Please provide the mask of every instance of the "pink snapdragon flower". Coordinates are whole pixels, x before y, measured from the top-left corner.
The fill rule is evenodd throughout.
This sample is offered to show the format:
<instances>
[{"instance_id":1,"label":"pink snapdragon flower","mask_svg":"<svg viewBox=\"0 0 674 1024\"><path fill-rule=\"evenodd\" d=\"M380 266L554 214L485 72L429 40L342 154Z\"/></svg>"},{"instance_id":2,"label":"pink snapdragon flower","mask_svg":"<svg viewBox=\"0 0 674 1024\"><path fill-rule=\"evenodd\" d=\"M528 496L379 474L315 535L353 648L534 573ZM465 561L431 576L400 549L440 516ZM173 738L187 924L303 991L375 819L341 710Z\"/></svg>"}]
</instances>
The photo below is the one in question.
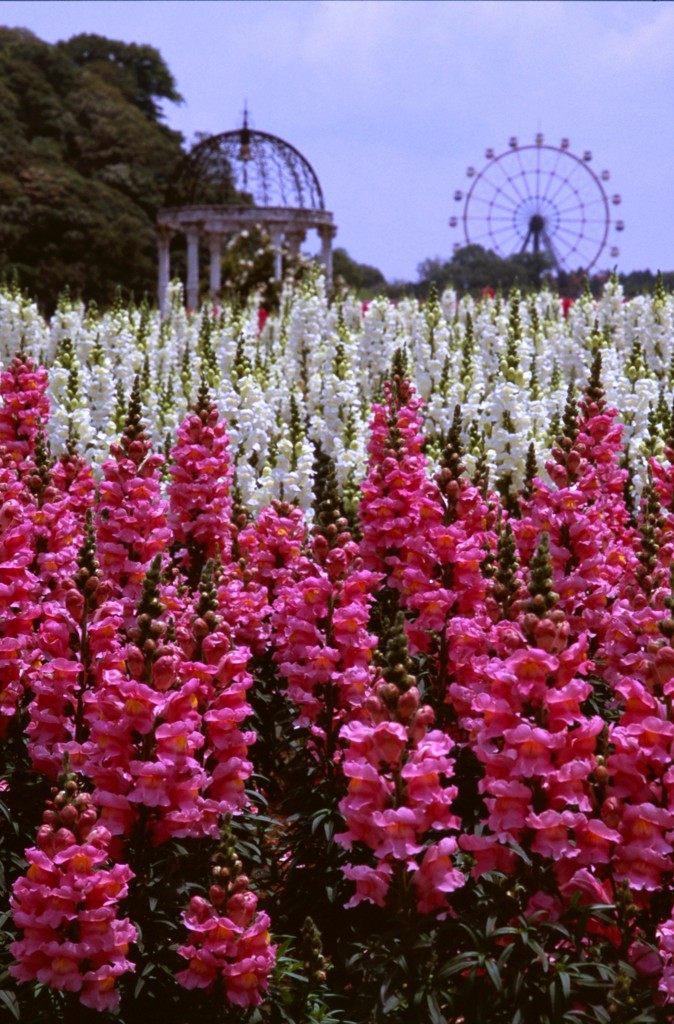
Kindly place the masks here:
<instances>
[{"instance_id":1,"label":"pink snapdragon flower","mask_svg":"<svg viewBox=\"0 0 674 1024\"><path fill-rule=\"evenodd\" d=\"M141 595L143 579L154 558L165 551L171 538L171 532L167 525L167 502L161 495L160 468L164 461L163 456L152 452L148 437L141 425L138 393L134 391L127 426L118 443L111 445L109 458L102 464L103 478L100 484L95 516L97 553L103 577L116 587L130 616Z\"/></svg>"},{"instance_id":2,"label":"pink snapdragon flower","mask_svg":"<svg viewBox=\"0 0 674 1024\"><path fill-rule=\"evenodd\" d=\"M428 461L422 449L424 439L421 427L420 409L423 403L416 395L410 380L385 384L385 405L374 405L370 428L368 476L361 486L362 494L359 510L362 533L360 552L365 569L387 574L391 586L403 590L402 576L405 564L405 548L420 531L426 531L441 521L442 513L437 491L428 475ZM422 545L417 558L422 571L426 561Z\"/></svg>"},{"instance_id":3,"label":"pink snapdragon flower","mask_svg":"<svg viewBox=\"0 0 674 1024\"><path fill-rule=\"evenodd\" d=\"M129 945L137 939L136 929L129 920L118 916L118 904L126 895L133 872L123 863L110 864L109 846L111 838L109 831L98 823L96 811L88 794L79 793L74 783L70 782L55 798L53 809L46 811L37 839L38 845L25 851L30 868L14 884L10 901L15 924L25 935L9 947L17 963L10 965L10 972L19 983L34 980L55 989L78 993L81 1004L99 1010L115 1009L119 1002L119 994L115 987L116 978L136 968L127 958Z\"/></svg>"},{"instance_id":4,"label":"pink snapdragon flower","mask_svg":"<svg viewBox=\"0 0 674 1024\"><path fill-rule=\"evenodd\" d=\"M664 993L666 1004L674 1003L674 918L670 918L658 926L657 931L658 946L664 966L659 983L659 991Z\"/></svg>"},{"instance_id":5,"label":"pink snapdragon flower","mask_svg":"<svg viewBox=\"0 0 674 1024\"><path fill-rule=\"evenodd\" d=\"M0 376L0 445L4 446L17 470L24 474L34 468L35 445L40 431L49 420L50 408L47 370L41 366L37 366L31 358L17 355Z\"/></svg>"},{"instance_id":6,"label":"pink snapdragon flower","mask_svg":"<svg viewBox=\"0 0 674 1024\"><path fill-rule=\"evenodd\" d=\"M178 948L178 954L188 962L188 967L176 975L176 979L184 988L211 988L219 981L223 986L228 1002L246 1008L260 1006L269 983L269 976L275 962L276 946L271 943L269 932L270 919L265 912L257 910L257 898L254 893L237 887L228 900L219 886L213 886L212 891L218 905L202 897L194 896L183 916L184 925L188 930L188 942Z\"/></svg>"},{"instance_id":7,"label":"pink snapdragon flower","mask_svg":"<svg viewBox=\"0 0 674 1024\"><path fill-rule=\"evenodd\" d=\"M179 427L176 443L171 452L168 525L172 532L172 542L180 549L179 560L196 580L205 563L218 554L224 563L228 561L231 549L232 531L231 521L232 507L231 491L233 472L229 443L224 421L220 418L216 405L202 393L194 411L185 418Z\"/></svg>"},{"instance_id":8,"label":"pink snapdragon flower","mask_svg":"<svg viewBox=\"0 0 674 1024\"><path fill-rule=\"evenodd\" d=\"M266 588L271 602L286 581L292 580L296 571L300 571L302 554L307 538L307 530L302 509L274 500L270 505L262 510L254 523L241 530L238 535L239 550L251 579Z\"/></svg>"}]
</instances>

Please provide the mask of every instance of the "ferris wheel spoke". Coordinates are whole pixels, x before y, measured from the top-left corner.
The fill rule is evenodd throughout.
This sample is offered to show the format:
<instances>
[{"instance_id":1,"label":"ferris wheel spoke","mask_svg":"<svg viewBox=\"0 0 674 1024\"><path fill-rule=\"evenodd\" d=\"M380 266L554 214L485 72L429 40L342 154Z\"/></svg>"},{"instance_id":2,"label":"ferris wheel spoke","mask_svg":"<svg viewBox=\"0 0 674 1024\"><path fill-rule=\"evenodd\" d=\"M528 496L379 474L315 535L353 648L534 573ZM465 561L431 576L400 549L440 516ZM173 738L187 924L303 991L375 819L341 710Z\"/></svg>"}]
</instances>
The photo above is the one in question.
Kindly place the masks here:
<instances>
[{"instance_id":1,"label":"ferris wheel spoke","mask_svg":"<svg viewBox=\"0 0 674 1024\"><path fill-rule=\"evenodd\" d=\"M587 223L602 224L606 224L606 218L588 217L568 217L564 216L564 223L569 224Z\"/></svg>"},{"instance_id":2,"label":"ferris wheel spoke","mask_svg":"<svg viewBox=\"0 0 674 1024\"><path fill-rule=\"evenodd\" d=\"M494 167L498 169L506 182L511 186L515 194L517 202L524 202L526 198L519 189L516 177L508 175L505 167L499 159L494 165L490 165L490 170Z\"/></svg>"},{"instance_id":3,"label":"ferris wheel spoke","mask_svg":"<svg viewBox=\"0 0 674 1024\"><path fill-rule=\"evenodd\" d=\"M529 182L527 175L527 171L524 166L522 162L521 149L516 151L517 155L517 159L520 167L521 174L520 175L526 187L527 199L531 200L535 199L534 198L531 193Z\"/></svg>"},{"instance_id":4,"label":"ferris wheel spoke","mask_svg":"<svg viewBox=\"0 0 674 1024\"><path fill-rule=\"evenodd\" d=\"M571 206L559 208L559 213L567 219L568 215L577 211L582 211L589 210L595 207L605 206L600 199L582 203L577 203ZM600 219L605 221L606 217Z\"/></svg>"},{"instance_id":5,"label":"ferris wheel spoke","mask_svg":"<svg viewBox=\"0 0 674 1024\"><path fill-rule=\"evenodd\" d=\"M559 184L558 184L555 191L550 198L551 202L556 202L560 194L579 194L578 190L572 180L575 176L579 168L576 166L571 169L569 173L565 176L559 175Z\"/></svg>"},{"instance_id":6,"label":"ferris wheel spoke","mask_svg":"<svg viewBox=\"0 0 674 1024\"><path fill-rule=\"evenodd\" d=\"M560 221L560 223L557 230L563 233L575 235L582 235L593 229L591 223L582 219L573 226L567 221Z\"/></svg>"},{"instance_id":7,"label":"ferris wheel spoke","mask_svg":"<svg viewBox=\"0 0 674 1024\"><path fill-rule=\"evenodd\" d=\"M507 189L500 184L492 181L486 177L478 184L489 186L490 192L486 189L483 190L489 195L494 196L500 196L508 205L510 209L515 209L519 201L516 194L511 194ZM472 195L473 198L483 198L478 189ZM484 201L489 202L493 200L484 198ZM507 184L511 184L509 181Z\"/></svg>"},{"instance_id":8,"label":"ferris wheel spoke","mask_svg":"<svg viewBox=\"0 0 674 1024\"><path fill-rule=\"evenodd\" d=\"M541 170L540 166L541 162L541 151L540 147L537 147L536 152L536 172L535 176L536 184L536 188L535 193L538 200L540 201L541 193L541 189L540 178Z\"/></svg>"},{"instance_id":9,"label":"ferris wheel spoke","mask_svg":"<svg viewBox=\"0 0 674 1024\"><path fill-rule=\"evenodd\" d=\"M554 164L548 175L548 180L542 196L543 201L550 201L548 193L552 182L557 176L557 169L562 156L562 150L556 151Z\"/></svg>"},{"instance_id":10,"label":"ferris wheel spoke","mask_svg":"<svg viewBox=\"0 0 674 1024\"><path fill-rule=\"evenodd\" d=\"M514 222L512 217L507 217L495 216L490 218L491 222L497 224L503 224L508 226L513 227Z\"/></svg>"},{"instance_id":11,"label":"ferris wheel spoke","mask_svg":"<svg viewBox=\"0 0 674 1024\"><path fill-rule=\"evenodd\" d=\"M508 227L506 226L498 228L493 228L490 223L487 227L482 230L479 234L471 233L471 241L475 241L485 237L494 237L499 234L517 234L512 227Z\"/></svg>"},{"instance_id":12,"label":"ferris wheel spoke","mask_svg":"<svg viewBox=\"0 0 674 1024\"><path fill-rule=\"evenodd\" d=\"M478 196L472 196L470 201L475 201L483 204L490 209L495 208L506 212L512 214L514 208L501 204L503 203L497 203L493 200L488 200Z\"/></svg>"},{"instance_id":13,"label":"ferris wheel spoke","mask_svg":"<svg viewBox=\"0 0 674 1024\"><path fill-rule=\"evenodd\" d=\"M516 251L520 251L527 237L521 232L512 229L499 232L493 234L494 241L497 243L499 253L508 255Z\"/></svg>"},{"instance_id":14,"label":"ferris wheel spoke","mask_svg":"<svg viewBox=\"0 0 674 1024\"><path fill-rule=\"evenodd\" d=\"M589 229L586 225L580 225L574 229L562 230L558 230L554 233L554 237L567 238L584 238L591 242L599 245L603 244L604 238L600 228Z\"/></svg>"},{"instance_id":15,"label":"ferris wheel spoke","mask_svg":"<svg viewBox=\"0 0 674 1024\"><path fill-rule=\"evenodd\" d=\"M517 235L520 233L514 228L512 224L507 224L499 227L490 228L490 230L493 235L507 233L511 233Z\"/></svg>"},{"instance_id":16,"label":"ferris wheel spoke","mask_svg":"<svg viewBox=\"0 0 674 1024\"><path fill-rule=\"evenodd\" d=\"M494 243L500 251L500 247L505 244L507 239L498 240L496 236L501 232L495 232L491 230L476 235L472 233L470 239L471 244L480 244L484 241L490 241ZM514 236L516 240L521 241L516 234Z\"/></svg>"},{"instance_id":17,"label":"ferris wheel spoke","mask_svg":"<svg viewBox=\"0 0 674 1024\"><path fill-rule=\"evenodd\" d=\"M584 229L586 225L581 225L580 227L572 228L566 226L562 224L559 225L556 233L562 237L568 236L574 239L582 237L589 237L589 236Z\"/></svg>"},{"instance_id":18,"label":"ferris wheel spoke","mask_svg":"<svg viewBox=\"0 0 674 1024\"><path fill-rule=\"evenodd\" d=\"M578 172L583 169L583 164L576 164L569 172L567 176L560 178L560 184L551 198L554 202L564 187L571 193L578 195L579 193L572 182ZM592 173L586 170L585 169L587 173Z\"/></svg>"},{"instance_id":19,"label":"ferris wheel spoke","mask_svg":"<svg viewBox=\"0 0 674 1024\"><path fill-rule=\"evenodd\" d=\"M603 247L603 243L601 239L594 238L584 234L579 235L572 235L567 240L564 236L560 236L560 242L568 246L573 252L581 246L593 252L599 250Z\"/></svg>"}]
</instances>

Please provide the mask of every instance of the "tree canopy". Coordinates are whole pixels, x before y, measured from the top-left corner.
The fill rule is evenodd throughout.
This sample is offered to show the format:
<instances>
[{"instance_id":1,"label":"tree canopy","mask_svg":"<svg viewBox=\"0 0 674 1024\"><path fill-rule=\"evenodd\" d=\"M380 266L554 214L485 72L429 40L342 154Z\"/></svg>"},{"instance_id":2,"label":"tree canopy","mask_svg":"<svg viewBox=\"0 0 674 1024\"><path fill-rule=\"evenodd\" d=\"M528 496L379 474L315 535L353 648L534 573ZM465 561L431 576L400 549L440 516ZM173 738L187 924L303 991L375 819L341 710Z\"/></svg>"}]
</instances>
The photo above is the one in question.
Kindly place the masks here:
<instances>
[{"instance_id":1,"label":"tree canopy","mask_svg":"<svg viewBox=\"0 0 674 1024\"><path fill-rule=\"evenodd\" d=\"M417 268L420 284L428 286L432 283L440 290L451 284L462 292L475 292L487 288L497 288L508 290L514 286L527 287L536 287L545 273L551 267L545 254L518 253L508 258L503 258L477 244L470 244L459 249L449 261L438 257L425 260Z\"/></svg>"},{"instance_id":2,"label":"tree canopy","mask_svg":"<svg viewBox=\"0 0 674 1024\"><path fill-rule=\"evenodd\" d=\"M333 251L333 272L336 284L342 284L355 290L360 294L376 294L385 291L387 283L385 278L380 270L367 264L360 263L353 259L344 248L338 247Z\"/></svg>"},{"instance_id":3,"label":"tree canopy","mask_svg":"<svg viewBox=\"0 0 674 1024\"><path fill-rule=\"evenodd\" d=\"M182 136L162 123L161 100L181 101L173 77L154 47L122 43L86 34L53 45L43 42L28 30L0 28L0 274L12 276L49 311L66 286L86 299L108 304L118 288L128 295L156 290L155 216L175 166L182 157Z\"/></svg>"}]
</instances>

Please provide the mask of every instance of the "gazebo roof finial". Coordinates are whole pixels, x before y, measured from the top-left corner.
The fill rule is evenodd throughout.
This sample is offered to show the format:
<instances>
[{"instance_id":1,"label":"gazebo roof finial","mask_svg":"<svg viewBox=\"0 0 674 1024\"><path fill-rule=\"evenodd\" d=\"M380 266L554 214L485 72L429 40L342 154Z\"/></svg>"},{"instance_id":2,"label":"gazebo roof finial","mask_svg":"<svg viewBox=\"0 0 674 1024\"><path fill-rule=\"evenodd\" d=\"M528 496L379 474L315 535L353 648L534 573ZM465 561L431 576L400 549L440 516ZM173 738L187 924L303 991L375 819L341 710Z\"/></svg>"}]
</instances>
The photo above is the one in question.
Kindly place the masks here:
<instances>
[{"instance_id":1,"label":"gazebo roof finial","mask_svg":"<svg viewBox=\"0 0 674 1024\"><path fill-rule=\"evenodd\" d=\"M243 126L240 133L240 146L238 155L238 159L245 164L252 159L251 146L251 133L248 124L248 116L247 99L244 103L243 122ZM245 185L247 186L247 169L244 168Z\"/></svg>"}]
</instances>

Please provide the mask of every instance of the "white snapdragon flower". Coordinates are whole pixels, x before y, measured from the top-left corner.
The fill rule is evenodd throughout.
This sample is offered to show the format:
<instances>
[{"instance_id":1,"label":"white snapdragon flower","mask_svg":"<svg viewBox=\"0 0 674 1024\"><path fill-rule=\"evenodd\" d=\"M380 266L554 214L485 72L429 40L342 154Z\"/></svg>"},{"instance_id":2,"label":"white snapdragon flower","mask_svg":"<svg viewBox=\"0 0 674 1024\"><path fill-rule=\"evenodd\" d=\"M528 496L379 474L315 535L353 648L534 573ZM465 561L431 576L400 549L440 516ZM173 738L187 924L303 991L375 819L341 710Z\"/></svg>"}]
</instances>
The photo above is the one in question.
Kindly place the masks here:
<instances>
[{"instance_id":1,"label":"white snapdragon flower","mask_svg":"<svg viewBox=\"0 0 674 1024\"><path fill-rule=\"evenodd\" d=\"M31 302L20 294L0 292L0 364L5 367L17 353L22 348L38 362L43 361L39 357L39 353L46 353L49 345L49 336L47 326L35 303Z\"/></svg>"},{"instance_id":2,"label":"white snapdragon flower","mask_svg":"<svg viewBox=\"0 0 674 1024\"><path fill-rule=\"evenodd\" d=\"M51 413L49 423L49 439L53 453L59 456L65 449L68 438L73 428L81 449L86 450L94 447L96 431L91 422L88 401L80 395L74 401L69 393L70 373L67 368L57 365L49 369L49 394L51 406Z\"/></svg>"}]
</instances>

